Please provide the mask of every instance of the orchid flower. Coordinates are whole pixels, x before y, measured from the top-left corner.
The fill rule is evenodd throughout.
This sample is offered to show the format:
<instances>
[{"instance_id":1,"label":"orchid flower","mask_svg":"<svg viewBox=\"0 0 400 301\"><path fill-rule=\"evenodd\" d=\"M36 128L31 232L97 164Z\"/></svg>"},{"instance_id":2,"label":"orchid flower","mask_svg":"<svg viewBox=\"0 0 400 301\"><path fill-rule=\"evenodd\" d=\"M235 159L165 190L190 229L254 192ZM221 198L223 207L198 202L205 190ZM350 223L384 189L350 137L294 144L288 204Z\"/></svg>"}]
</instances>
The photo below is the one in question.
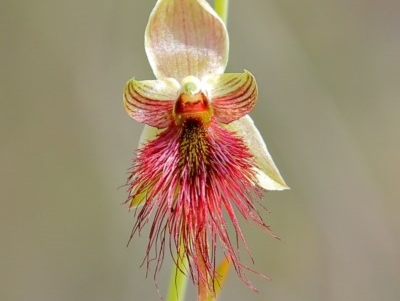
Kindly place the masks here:
<instances>
[{"instance_id":1,"label":"orchid flower","mask_svg":"<svg viewBox=\"0 0 400 301\"><path fill-rule=\"evenodd\" d=\"M260 201L264 191L288 189L272 159L260 134L248 113L254 108L258 95L257 85L254 76L246 70L241 73L224 73L228 59L229 40L225 24L205 0L158 0L150 16L145 33L145 50L156 79L140 81L133 78L126 84L124 92L124 104L128 115L138 122L145 124L137 152L128 181L129 196L127 201L130 208L136 208L137 218L132 233L140 232L152 217L146 259L148 264L156 257L156 273L160 270L166 246L172 254L185 254L188 260L188 272L194 283L199 285L217 276L215 265L218 247L234 267L238 275L247 283L243 270L247 268L241 263L236 245L241 241L246 245L238 220L238 215L253 221L265 230L270 231L257 211L256 203ZM234 225L235 235L229 235L226 225L229 221Z\"/></svg>"}]
</instances>

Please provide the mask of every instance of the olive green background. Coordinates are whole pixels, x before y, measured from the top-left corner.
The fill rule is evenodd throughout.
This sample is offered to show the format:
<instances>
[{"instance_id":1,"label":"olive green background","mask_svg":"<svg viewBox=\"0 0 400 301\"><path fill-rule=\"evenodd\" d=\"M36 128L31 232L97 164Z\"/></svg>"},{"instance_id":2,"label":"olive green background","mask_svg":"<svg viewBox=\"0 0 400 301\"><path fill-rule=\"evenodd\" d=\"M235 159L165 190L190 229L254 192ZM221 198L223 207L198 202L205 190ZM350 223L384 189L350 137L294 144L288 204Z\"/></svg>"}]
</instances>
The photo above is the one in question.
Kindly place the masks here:
<instances>
[{"instance_id":1,"label":"olive green background","mask_svg":"<svg viewBox=\"0 0 400 301\"><path fill-rule=\"evenodd\" d=\"M302 1L232 0L229 18L231 47L228 71L250 70L257 78L260 91L259 101L252 115L266 140L274 159L292 190L267 193L264 203L272 212L262 214L282 241L274 240L255 226L242 224L255 261L255 268L273 278L269 283L250 275L260 292L254 294L231 273L220 300L317 301L400 301L400 134L400 2L395 0L308 0ZM142 126L129 118L123 110L121 95L124 83L133 76L139 79L154 78L143 49L143 35L148 16L155 1L141 0L84 0L54 1L0 0L0 274L0 300L9 301L113 301L160 300L151 274L145 279L146 269L139 267L145 251L146 235L135 240L127 249L126 245L135 216L121 204L126 196L124 184ZM166 295L171 261L166 260L157 282L161 295ZM194 289L190 288L187 300L196 300Z\"/></svg>"}]
</instances>

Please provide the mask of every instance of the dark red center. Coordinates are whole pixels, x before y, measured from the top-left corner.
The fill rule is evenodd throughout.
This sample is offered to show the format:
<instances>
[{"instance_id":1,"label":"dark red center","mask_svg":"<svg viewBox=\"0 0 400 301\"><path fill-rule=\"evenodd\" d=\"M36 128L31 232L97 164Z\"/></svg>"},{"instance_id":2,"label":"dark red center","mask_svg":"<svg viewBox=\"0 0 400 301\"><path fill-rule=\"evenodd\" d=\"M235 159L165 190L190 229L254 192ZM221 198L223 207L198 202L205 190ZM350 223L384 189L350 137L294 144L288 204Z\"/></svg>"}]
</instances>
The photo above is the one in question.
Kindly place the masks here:
<instances>
[{"instance_id":1,"label":"dark red center","mask_svg":"<svg viewBox=\"0 0 400 301\"><path fill-rule=\"evenodd\" d=\"M183 121L184 124L187 119L194 119L201 120L204 125L209 124L213 115L209 100L203 93L199 93L192 96L184 93L182 93L176 101L174 109L174 113L177 125L181 125Z\"/></svg>"}]
</instances>

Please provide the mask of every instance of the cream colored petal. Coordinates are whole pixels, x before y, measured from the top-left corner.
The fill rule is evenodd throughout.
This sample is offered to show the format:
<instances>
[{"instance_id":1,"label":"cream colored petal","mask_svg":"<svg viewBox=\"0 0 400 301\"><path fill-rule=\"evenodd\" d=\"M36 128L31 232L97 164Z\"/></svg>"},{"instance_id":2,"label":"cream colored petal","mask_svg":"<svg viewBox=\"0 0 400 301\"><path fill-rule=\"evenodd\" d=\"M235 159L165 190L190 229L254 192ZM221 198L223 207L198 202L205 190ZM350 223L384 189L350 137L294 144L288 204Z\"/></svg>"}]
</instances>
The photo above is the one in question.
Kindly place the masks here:
<instances>
[{"instance_id":1,"label":"cream colored petal","mask_svg":"<svg viewBox=\"0 0 400 301\"><path fill-rule=\"evenodd\" d=\"M243 138L255 158L255 161L259 169L256 170L256 175L259 186L267 190L282 190L289 189L272 159L272 158L262 137L257 128L256 128L252 119L249 115L247 115L225 126L228 129Z\"/></svg>"},{"instance_id":2,"label":"cream colored petal","mask_svg":"<svg viewBox=\"0 0 400 301\"><path fill-rule=\"evenodd\" d=\"M226 73L218 75L212 75L206 76L203 80L203 84L210 100L211 100L215 115L216 121L224 123L229 123L242 117L250 112L255 106L258 95L258 91L256 81L253 75L249 72L245 70L243 73Z\"/></svg>"},{"instance_id":3,"label":"cream colored petal","mask_svg":"<svg viewBox=\"0 0 400 301\"><path fill-rule=\"evenodd\" d=\"M138 122L147 124L159 128L163 128L168 126L172 119L172 113L174 101L177 99L180 86L176 80L171 78L166 78L161 80L152 80L138 81L134 79L129 80L126 85L124 91L124 105L128 115Z\"/></svg>"},{"instance_id":4,"label":"cream colored petal","mask_svg":"<svg viewBox=\"0 0 400 301\"><path fill-rule=\"evenodd\" d=\"M207 74L219 74L224 72L228 58L228 51L229 45L228 34L225 25L209 4L204 0L158 0L151 14L146 28L145 37L145 47L148 59L155 75L158 78L171 77L175 78L179 81L185 77L191 75L201 78Z\"/></svg>"}]
</instances>

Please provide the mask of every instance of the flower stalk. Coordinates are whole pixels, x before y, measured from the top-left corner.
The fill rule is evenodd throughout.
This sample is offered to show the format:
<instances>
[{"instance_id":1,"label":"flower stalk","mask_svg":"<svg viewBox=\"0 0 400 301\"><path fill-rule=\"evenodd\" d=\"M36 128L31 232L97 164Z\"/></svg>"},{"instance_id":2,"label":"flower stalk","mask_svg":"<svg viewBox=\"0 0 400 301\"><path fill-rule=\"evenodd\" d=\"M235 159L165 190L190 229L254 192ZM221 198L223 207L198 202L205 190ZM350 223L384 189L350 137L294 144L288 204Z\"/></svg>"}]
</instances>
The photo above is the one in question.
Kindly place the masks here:
<instances>
[{"instance_id":1,"label":"flower stalk","mask_svg":"<svg viewBox=\"0 0 400 301\"><path fill-rule=\"evenodd\" d=\"M186 256L183 248L183 244L181 242L178 252L177 256L176 261L173 265L173 267L171 272L169 288L167 297L166 301L183 301L185 297L187 284L188 280L187 274L188 270L188 265L187 256Z\"/></svg>"},{"instance_id":2,"label":"flower stalk","mask_svg":"<svg viewBox=\"0 0 400 301\"><path fill-rule=\"evenodd\" d=\"M229 0L215 0L214 3L214 8L217 13L223 21L226 25L227 23L228 14Z\"/></svg>"}]
</instances>

